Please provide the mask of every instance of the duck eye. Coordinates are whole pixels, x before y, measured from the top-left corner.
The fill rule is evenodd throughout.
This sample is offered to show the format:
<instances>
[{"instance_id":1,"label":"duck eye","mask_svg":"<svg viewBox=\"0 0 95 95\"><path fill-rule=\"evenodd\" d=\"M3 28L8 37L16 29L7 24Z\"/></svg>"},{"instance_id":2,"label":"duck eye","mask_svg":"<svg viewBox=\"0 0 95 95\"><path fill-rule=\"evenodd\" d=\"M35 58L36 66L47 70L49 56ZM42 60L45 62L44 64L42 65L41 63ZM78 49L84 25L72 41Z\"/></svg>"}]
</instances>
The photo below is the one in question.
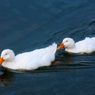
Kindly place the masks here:
<instances>
[{"instance_id":1,"label":"duck eye","mask_svg":"<svg viewBox=\"0 0 95 95\"><path fill-rule=\"evenodd\" d=\"M65 41L68 42L68 40Z\"/></svg>"},{"instance_id":2,"label":"duck eye","mask_svg":"<svg viewBox=\"0 0 95 95\"><path fill-rule=\"evenodd\" d=\"M7 54L8 53L4 54L7 55Z\"/></svg>"}]
</instances>

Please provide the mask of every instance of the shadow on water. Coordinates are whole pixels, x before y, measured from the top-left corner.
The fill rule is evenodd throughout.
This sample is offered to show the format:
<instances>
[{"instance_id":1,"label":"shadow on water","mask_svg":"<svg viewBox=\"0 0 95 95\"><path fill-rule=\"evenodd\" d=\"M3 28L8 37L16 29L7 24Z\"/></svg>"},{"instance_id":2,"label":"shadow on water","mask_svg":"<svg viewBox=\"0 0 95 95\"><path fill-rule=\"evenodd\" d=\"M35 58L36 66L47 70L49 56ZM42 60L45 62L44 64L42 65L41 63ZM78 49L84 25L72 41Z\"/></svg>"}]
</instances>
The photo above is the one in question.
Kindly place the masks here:
<instances>
[{"instance_id":1,"label":"shadow on water","mask_svg":"<svg viewBox=\"0 0 95 95\"><path fill-rule=\"evenodd\" d=\"M2 75L0 75L0 84L5 87L5 86L8 86L13 83L14 80L14 73L11 72L6 70L2 71L3 74ZM0 72L1 72L1 71Z\"/></svg>"}]
</instances>

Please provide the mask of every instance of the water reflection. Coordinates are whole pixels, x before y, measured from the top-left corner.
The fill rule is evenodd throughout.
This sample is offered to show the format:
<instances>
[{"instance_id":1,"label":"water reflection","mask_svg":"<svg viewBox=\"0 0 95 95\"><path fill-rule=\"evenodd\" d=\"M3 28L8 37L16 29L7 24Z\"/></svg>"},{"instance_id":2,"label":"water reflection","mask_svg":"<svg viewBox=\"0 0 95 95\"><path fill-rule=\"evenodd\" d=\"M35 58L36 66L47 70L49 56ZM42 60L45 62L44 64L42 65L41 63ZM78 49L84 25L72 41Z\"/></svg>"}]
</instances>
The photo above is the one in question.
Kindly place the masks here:
<instances>
[{"instance_id":1,"label":"water reflection","mask_svg":"<svg viewBox=\"0 0 95 95\"><path fill-rule=\"evenodd\" d=\"M57 60L58 60L65 65L66 65L73 64L71 65L75 64L75 54L73 54L65 52L58 52L57 57L56 61Z\"/></svg>"},{"instance_id":2,"label":"water reflection","mask_svg":"<svg viewBox=\"0 0 95 95\"><path fill-rule=\"evenodd\" d=\"M5 70L4 70L2 75L0 75L0 82L2 86L8 86L13 83L14 79L14 74L12 72Z\"/></svg>"},{"instance_id":3,"label":"water reflection","mask_svg":"<svg viewBox=\"0 0 95 95\"><path fill-rule=\"evenodd\" d=\"M68 53L63 53L64 57L64 64L75 64L74 56L76 55Z\"/></svg>"},{"instance_id":4,"label":"water reflection","mask_svg":"<svg viewBox=\"0 0 95 95\"><path fill-rule=\"evenodd\" d=\"M64 69L70 69L68 70L72 69L70 70L77 69L90 68L94 68L95 66L94 62L95 63L94 59L95 59L94 57L95 53L94 52L90 54L81 54L83 55L79 54L74 54L68 53L61 51L59 52L58 53L57 60L60 60L61 64L62 63L61 67L62 65Z\"/></svg>"}]
</instances>

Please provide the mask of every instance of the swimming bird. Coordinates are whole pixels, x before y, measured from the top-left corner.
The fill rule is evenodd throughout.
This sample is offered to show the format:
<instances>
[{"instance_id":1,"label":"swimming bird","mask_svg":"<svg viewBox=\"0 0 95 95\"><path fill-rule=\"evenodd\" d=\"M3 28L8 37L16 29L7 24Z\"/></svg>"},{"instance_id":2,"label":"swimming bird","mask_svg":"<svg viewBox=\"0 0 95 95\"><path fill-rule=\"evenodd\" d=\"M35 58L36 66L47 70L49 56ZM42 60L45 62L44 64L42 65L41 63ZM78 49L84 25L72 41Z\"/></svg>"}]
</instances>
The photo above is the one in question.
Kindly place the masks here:
<instances>
[{"instance_id":1,"label":"swimming bird","mask_svg":"<svg viewBox=\"0 0 95 95\"><path fill-rule=\"evenodd\" d=\"M23 53L19 54L18 53L15 57L15 52L14 54L13 50L9 49L6 49L2 51L0 61L0 65L2 65L2 66L10 69L19 70L33 70L43 66L49 66L51 65L51 61L52 63L55 59L55 54L57 49L57 45L58 44L54 43L53 44L45 48L39 49L37 49L33 51Z\"/></svg>"},{"instance_id":2,"label":"swimming bird","mask_svg":"<svg viewBox=\"0 0 95 95\"><path fill-rule=\"evenodd\" d=\"M64 47L65 47L65 51L67 52L74 53L81 53L79 54L87 53L91 53L95 51L95 37L89 38L91 37L87 37L83 40L79 41L75 43L75 41L71 38L67 38L63 39L62 44L56 49L58 50Z\"/></svg>"}]
</instances>

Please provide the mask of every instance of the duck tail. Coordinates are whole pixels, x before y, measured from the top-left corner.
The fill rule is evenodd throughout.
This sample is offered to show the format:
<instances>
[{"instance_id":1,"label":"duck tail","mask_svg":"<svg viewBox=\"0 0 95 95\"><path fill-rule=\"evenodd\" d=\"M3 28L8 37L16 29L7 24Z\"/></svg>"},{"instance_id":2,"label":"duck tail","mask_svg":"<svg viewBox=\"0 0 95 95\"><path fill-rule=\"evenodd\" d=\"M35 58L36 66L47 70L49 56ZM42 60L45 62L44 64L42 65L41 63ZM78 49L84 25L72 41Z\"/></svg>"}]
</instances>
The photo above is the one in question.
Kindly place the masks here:
<instances>
[{"instance_id":1,"label":"duck tail","mask_svg":"<svg viewBox=\"0 0 95 95\"><path fill-rule=\"evenodd\" d=\"M56 52L57 48L57 44L55 43L53 43L53 44L49 46L49 53L53 54L53 56Z\"/></svg>"}]
</instances>

